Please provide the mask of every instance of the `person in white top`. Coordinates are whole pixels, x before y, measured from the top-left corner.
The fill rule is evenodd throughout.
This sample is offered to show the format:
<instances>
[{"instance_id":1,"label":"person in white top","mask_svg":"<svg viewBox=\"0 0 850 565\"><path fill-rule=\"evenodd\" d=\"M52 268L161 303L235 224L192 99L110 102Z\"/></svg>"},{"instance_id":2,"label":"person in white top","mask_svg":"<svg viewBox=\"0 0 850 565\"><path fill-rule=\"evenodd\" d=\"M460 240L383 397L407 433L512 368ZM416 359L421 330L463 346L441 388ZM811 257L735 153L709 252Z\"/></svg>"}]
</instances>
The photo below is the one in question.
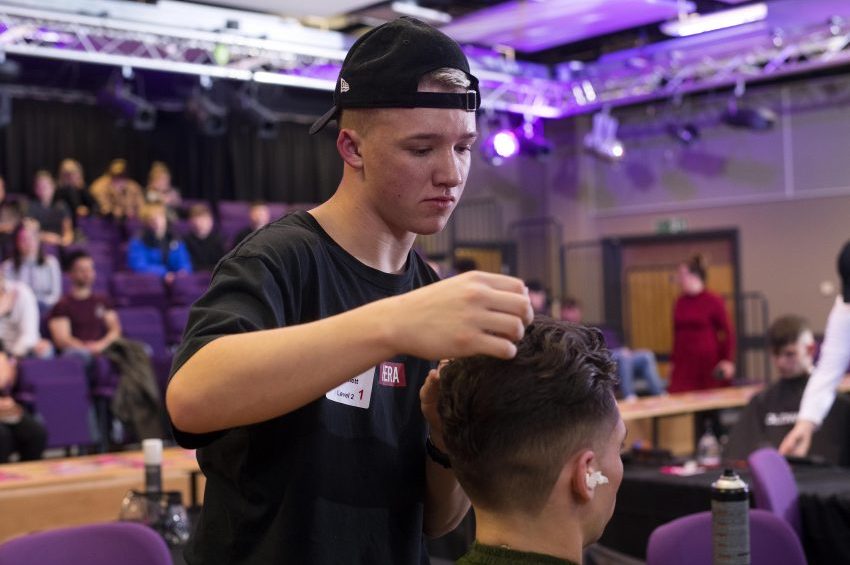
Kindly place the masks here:
<instances>
[{"instance_id":1,"label":"person in white top","mask_svg":"<svg viewBox=\"0 0 850 565\"><path fill-rule=\"evenodd\" d=\"M17 358L33 355L40 357L48 357L52 355L53 349L49 341L42 339L39 330L39 315L37 303L35 296L26 284L6 279L0 270L0 341L3 351Z\"/></svg>"},{"instance_id":2,"label":"person in white top","mask_svg":"<svg viewBox=\"0 0 850 565\"><path fill-rule=\"evenodd\" d=\"M824 338L818 363L806 387L795 426L786 436L780 446L779 451L784 455L803 457L807 455L811 444L812 435L828 413L836 397L836 390L850 363L850 240L844 246L838 256L838 270L842 280L842 294L837 297L828 318Z\"/></svg>"},{"instance_id":3,"label":"person in white top","mask_svg":"<svg viewBox=\"0 0 850 565\"><path fill-rule=\"evenodd\" d=\"M24 220L13 231L14 245L13 256L2 263L2 269L6 279L21 282L29 286L37 299L40 312L46 312L59 300L62 290L62 282L60 265L55 256L45 254L40 242L40 231L37 223L31 220Z\"/></svg>"}]
</instances>

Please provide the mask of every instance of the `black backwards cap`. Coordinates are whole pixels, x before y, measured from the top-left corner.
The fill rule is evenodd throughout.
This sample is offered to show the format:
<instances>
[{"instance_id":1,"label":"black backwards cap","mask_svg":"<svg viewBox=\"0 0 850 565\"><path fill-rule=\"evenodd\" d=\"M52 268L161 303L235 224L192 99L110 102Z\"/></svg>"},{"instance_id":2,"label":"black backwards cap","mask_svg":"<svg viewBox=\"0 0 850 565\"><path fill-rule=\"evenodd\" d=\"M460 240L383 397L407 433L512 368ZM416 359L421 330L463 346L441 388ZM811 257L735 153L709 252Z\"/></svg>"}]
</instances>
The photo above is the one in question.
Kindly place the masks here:
<instances>
[{"instance_id":1,"label":"black backwards cap","mask_svg":"<svg viewBox=\"0 0 850 565\"><path fill-rule=\"evenodd\" d=\"M339 117L340 111L347 108L412 108L416 107L458 109L474 111L480 107L480 95L477 78L471 74L466 56L456 42L440 31L414 18L402 17L370 30L357 40L344 59L334 92L334 106L313 124L309 134L315 134L326 126L328 122ZM470 80L469 92L463 93L418 92L419 81L424 75L441 68L453 68L464 72Z\"/></svg>"},{"instance_id":2,"label":"black backwards cap","mask_svg":"<svg viewBox=\"0 0 850 565\"><path fill-rule=\"evenodd\" d=\"M838 257L838 270L842 283L842 289L843 301L846 303L850 303L850 240L843 247Z\"/></svg>"}]
</instances>

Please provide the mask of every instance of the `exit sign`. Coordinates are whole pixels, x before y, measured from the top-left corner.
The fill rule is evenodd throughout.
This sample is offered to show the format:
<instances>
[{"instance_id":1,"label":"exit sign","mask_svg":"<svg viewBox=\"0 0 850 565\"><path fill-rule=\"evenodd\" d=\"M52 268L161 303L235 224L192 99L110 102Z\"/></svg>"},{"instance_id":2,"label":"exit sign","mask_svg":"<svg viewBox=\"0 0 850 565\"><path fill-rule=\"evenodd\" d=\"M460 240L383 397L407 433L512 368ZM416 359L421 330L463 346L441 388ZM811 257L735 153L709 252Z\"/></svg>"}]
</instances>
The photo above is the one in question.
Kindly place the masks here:
<instances>
[{"instance_id":1,"label":"exit sign","mask_svg":"<svg viewBox=\"0 0 850 565\"><path fill-rule=\"evenodd\" d=\"M656 221L656 232L662 234L677 233L687 231L687 221L683 218L667 218Z\"/></svg>"}]
</instances>

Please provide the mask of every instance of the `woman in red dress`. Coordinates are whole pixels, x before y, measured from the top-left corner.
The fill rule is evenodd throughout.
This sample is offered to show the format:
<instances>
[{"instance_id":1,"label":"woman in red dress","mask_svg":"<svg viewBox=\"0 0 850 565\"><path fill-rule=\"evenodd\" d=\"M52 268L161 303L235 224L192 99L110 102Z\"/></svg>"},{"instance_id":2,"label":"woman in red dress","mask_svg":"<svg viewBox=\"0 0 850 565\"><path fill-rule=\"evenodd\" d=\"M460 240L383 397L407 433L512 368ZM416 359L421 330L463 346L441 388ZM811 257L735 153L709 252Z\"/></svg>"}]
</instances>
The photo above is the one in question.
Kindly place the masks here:
<instances>
[{"instance_id":1,"label":"woman in red dress","mask_svg":"<svg viewBox=\"0 0 850 565\"><path fill-rule=\"evenodd\" d=\"M706 269L704 260L699 254L686 263L679 264L678 279L682 292L675 305L671 381L667 392L681 392L729 386L735 373L734 356L735 335L726 312L723 299L705 289Z\"/></svg>"}]
</instances>

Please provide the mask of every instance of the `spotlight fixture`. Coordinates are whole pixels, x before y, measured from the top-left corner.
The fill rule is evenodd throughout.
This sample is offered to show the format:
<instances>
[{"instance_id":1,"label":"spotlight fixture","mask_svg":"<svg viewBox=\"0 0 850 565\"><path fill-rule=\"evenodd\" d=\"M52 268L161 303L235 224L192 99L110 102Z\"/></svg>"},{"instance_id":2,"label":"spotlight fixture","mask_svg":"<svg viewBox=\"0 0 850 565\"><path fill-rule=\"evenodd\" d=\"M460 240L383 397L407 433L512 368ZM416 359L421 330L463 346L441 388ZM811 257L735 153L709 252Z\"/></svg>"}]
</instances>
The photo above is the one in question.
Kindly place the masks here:
<instances>
[{"instance_id":1,"label":"spotlight fixture","mask_svg":"<svg viewBox=\"0 0 850 565\"><path fill-rule=\"evenodd\" d=\"M226 107L213 101L210 95L200 90L195 90L187 102L187 113L191 119L195 122L198 128L204 135L211 136L217 136L221 135L226 131L228 111Z\"/></svg>"},{"instance_id":2,"label":"spotlight fixture","mask_svg":"<svg viewBox=\"0 0 850 565\"><path fill-rule=\"evenodd\" d=\"M551 145L542 135L537 126L540 122L527 116L521 128L509 128L505 122L498 129L494 127L491 131L496 131L492 135L486 136L481 145L482 156L490 165L498 166L519 154L535 157L547 156L551 151Z\"/></svg>"},{"instance_id":3,"label":"spotlight fixture","mask_svg":"<svg viewBox=\"0 0 850 565\"><path fill-rule=\"evenodd\" d=\"M722 116L722 121L732 127L760 131L766 131L772 129L777 121L777 114L768 108L760 106L752 107L738 107L737 103L732 102Z\"/></svg>"},{"instance_id":4,"label":"spotlight fixture","mask_svg":"<svg viewBox=\"0 0 850 565\"><path fill-rule=\"evenodd\" d=\"M671 123L667 125L666 130L669 135L684 145L690 145L697 141L700 136L700 132L697 126L693 123L688 122L688 123L679 124Z\"/></svg>"},{"instance_id":5,"label":"spotlight fixture","mask_svg":"<svg viewBox=\"0 0 850 565\"><path fill-rule=\"evenodd\" d=\"M617 119L611 116L608 109L604 109L593 116L591 131L587 133L584 139L584 146L591 152L599 157L610 160L619 160L624 156L625 152L623 144L617 137L617 132L619 124Z\"/></svg>"},{"instance_id":6,"label":"spotlight fixture","mask_svg":"<svg viewBox=\"0 0 850 565\"><path fill-rule=\"evenodd\" d=\"M257 137L261 139L275 139L278 134L280 119L278 113L265 106L257 99L256 86L240 90L237 97L238 106L246 117L253 123L256 128Z\"/></svg>"},{"instance_id":7,"label":"spotlight fixture","mask_svg":"<svg viewBox=\"0 0 850 565\"><path fill-rule=\"evenodd\" d=\"M157 111L151 103L132 93L129 85L121 80L113 80L98 94L98 102L103 106L110 109L122 119L130 120L134 129L144 131L153 129L156 124Z\"/></svg>"}]
</instances>

